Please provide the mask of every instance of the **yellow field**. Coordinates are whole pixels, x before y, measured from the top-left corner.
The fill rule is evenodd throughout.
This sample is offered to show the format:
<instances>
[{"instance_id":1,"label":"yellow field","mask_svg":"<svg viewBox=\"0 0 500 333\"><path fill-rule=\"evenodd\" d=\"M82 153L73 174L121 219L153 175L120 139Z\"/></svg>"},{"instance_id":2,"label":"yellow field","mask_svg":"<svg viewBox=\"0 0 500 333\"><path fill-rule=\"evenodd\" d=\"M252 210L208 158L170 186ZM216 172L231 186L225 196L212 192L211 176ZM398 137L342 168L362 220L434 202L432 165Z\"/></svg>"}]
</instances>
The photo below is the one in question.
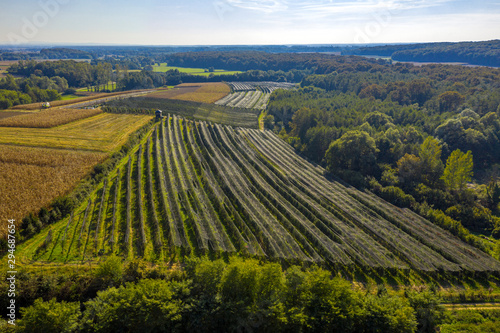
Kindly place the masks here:
<instances>
[{"instance_id":1,"label":"yellow field","mask_svg":"<svg viewBox=\"0 0 500 333\"><path fill-rule=\"evenodd\" d=\"M171 98L174 99L205 103L209 104L213 103L229 94L230 92L230 88L227 84L216 82L218 83L195 83L183 84L177 87L199 87L193 92L188 92Z\"/></svg>"},{"instance_id":2,"label":"yellow field","mask_svg":"<svg viewBox=\"0 0 500 333\"><path fill-rule=\"evenodd\" d=\"M55 108L53 109L49 109L37 112L28 113L3 119L0 119L0 127L16 127L39 128L49 128L66 124L75 121L97 115L103 111L99 109L71 109Z\"/></svg>"},{"instance_id":3,"label":"yellow field","mask_svg":"<svg viewBox=\"0 0 500 333\"><path fill-rule=\"evenodd\" d=\"M68 150L11 146L7 145L0 145L0 186L1 190L0 211L0 218L4 221L15 218L18 225L23 217L30 212L36 212L42 207L47 205L55 198L71 191L83 177L89 173L94 165L104 160L107 154L103 153L75 151ZM6 228L1 228L0 237L5 236Z\"/></svg>"},{"instance_id":4,"label":"yellow field","mask_svg":"<svg viewBox=\"0 0 500 333\"><path fill-rule=\"evenodd\" d=\"M122 95L127 95L135 92L139 92L143 90L128 90L130 91L125 91L109 93L89 93L89 96L81 97L73 99L63 100L54 101L50 102L51 107L56 107L65 106L73 104L85 102L104 98L117 96ZM13 106L10 110L26 110L33 111L41 109L41 103L37 103L25 104Z\"/></svg>"},{"instance_id":5,"label":"yellow field","mask_svg":"<svg viewBox=\"0 0 500 333\"><path fill-rule=\"evenodd\" d=\"M95 116L50 129L30 128L18 128L0 127L0 144L8 144L38 147L90 150L96 151L107 152L112 151L123 145L131 134L152 119L152 116L108 114L103 113Z\"/></svg>"}]
</instances>

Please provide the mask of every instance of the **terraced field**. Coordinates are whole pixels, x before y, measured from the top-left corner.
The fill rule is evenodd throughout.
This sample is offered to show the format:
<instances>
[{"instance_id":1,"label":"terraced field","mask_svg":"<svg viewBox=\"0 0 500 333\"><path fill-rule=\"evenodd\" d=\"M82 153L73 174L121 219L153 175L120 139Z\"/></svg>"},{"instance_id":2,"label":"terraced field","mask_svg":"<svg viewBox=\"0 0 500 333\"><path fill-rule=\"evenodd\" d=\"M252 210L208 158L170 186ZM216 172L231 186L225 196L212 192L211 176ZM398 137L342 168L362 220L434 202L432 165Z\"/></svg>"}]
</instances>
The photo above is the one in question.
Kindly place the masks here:
<instances>
[{"instance_id":1,"label":"terraced field","mask_svg":"<svg viewBox=\"0 0 500 333\"><path fill-rule=\"evenodd\" d=\"M499 262L408 210L397 208L369 193L361 192L339 182L327 180L323 175L324 170L302 159L284 142L270 132L186 120L175 115L166 117L109 175L86 201L67 218L30 240L18 248L18 255L26 260L59 261L76 261L102 254L116 253L128 257L144 257L149 260L167 260L191 253L239 253L260 257L278 258L292 262L313 262L344 267L353 266L425 271L500 271Z\"/></svg>"}]
</instances>

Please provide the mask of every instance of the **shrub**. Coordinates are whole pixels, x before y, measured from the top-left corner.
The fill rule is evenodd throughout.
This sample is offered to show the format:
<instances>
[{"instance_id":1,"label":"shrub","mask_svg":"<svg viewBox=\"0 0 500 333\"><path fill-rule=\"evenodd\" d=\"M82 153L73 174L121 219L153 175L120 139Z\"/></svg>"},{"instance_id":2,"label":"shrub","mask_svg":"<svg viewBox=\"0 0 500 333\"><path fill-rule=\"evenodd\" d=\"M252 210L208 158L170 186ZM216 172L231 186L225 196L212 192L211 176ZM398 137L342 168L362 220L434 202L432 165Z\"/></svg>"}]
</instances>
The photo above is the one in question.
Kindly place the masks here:
<instances>
[{"instance_id":1,"label":"shrub","mask_svg":"<svg viewBox=\"0 0 500 333\"><path fill-rule=\"evenodd\" d=\"M78 303L56 302L55 298L45 303L41 298L36 300L34 304L26 308L21 309L22 318L19 327L21 332L39 333L47 333L76 332L78 321L81 314L80 309L80 304Z\"/></svg>"},{"instance_id":2,"label":"shrub","mask_svg":"<svg viewBox=\"0 0 500 333\"><path fill-rule=\"evenodd\" d=\"M384 199L392 203L397 206L402 207L410 207L416 202L413 196L406 194L403 190L398 187L393 186L383 187L379 195Z\"/></svg>"}]
</instances>

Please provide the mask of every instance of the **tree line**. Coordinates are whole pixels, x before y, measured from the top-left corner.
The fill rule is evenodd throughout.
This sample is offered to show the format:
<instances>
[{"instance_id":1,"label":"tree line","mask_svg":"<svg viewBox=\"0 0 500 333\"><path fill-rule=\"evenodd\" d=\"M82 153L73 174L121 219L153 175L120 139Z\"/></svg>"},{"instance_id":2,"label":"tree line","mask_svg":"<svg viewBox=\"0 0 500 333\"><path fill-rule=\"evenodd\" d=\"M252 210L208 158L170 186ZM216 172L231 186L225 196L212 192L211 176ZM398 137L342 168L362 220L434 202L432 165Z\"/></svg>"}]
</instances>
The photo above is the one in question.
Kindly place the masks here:
<instances>
[{"instance_id":1,"label":"tree line","mask_svg":"<svg viewBox=\"0 0 500 333\"><path fill-rule=\"evenodd\" d=\"M37 278L29 273L20 274L18 283L26 286L18 297L21 315L16 332L117 332L122 331L169 332L223 332L246 331L273 332L417 332L433 332L445 317L439 298L431 290L414 291L409 289L399 296L391 293L382 285L364 289L354 288L351 283L339 277L332 277L330 272L317 267L305 268L292 266L284 270L278 263L260 263L256 260L232 258L228 260L188 259L184 268L167 271L157 267L150 267L142 261L135 260L122 264L120 258L112 256L104 260L92 272L79 272L78 276L56 275ZM2 304L9 300L4 296L1 300Z\"/></svg>"},{"instance_id":2,"label":"tree line","mask_svg":"<svg viewBox=\"0 0 500 333\"><path fill-rule=\"evenodd\" d=\"M500 67L500 40L489 40L491 41L471 42L445 43L433 43L390 45L355 48L351 50L342 51L342 54L369 55L388 56L397 61L422 62L462 62L477 65Z\"/></svg>"}]
</instances>

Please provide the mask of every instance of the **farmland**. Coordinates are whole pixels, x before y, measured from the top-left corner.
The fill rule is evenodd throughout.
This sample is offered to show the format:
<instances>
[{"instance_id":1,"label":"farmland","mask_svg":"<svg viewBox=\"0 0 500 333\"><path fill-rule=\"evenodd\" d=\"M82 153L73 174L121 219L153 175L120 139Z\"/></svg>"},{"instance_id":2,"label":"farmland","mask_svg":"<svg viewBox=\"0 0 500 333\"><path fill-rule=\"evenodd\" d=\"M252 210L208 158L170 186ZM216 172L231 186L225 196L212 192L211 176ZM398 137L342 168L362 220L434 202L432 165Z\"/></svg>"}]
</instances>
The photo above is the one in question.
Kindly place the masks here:
<instances>
[{"instance_id":1,"label":"farmland","mask_svg":"<svg viewBox=\"0 0 500 333\"><path fill-rule=\"evenodd\" d=\"M75 121L96 115L102 112L100 109L74 109L54 108L32 113L26 113L2 119L0 119L0 127L14 127L37 128L49 128L66 124Z\"/></svg>"},{"instance_id":2,"label":"farmland","mask_svg":"<svg viewBox=\"0 0 500 333\"><path fill-rule=\"evenodd\" d=\"M215 104L233 107L248 108L253 108L261 110L265 109L269 100L271 92L277 89L292 89L296 85L288 83L266 82L230 82L229 85L233 93L215 102Z\"/></svg>"},{"instance_id":3,"label":"farmland","mask_svg":"<svg viewBox=\"0 0 500 333\"><path fill-rule=\"evenodd\" d=\"M159 65L153 65L153 70L156 72L166 72L170 70L178 70L179 72L186 73L193 75L208 76L211 74L216 75L230 75L238 73L241 73L241 71L228 71L220 69L215 69L214 72L208 72L208 69L200 68L189 68L181 67L169 66L168 67L166 63L162 63L158 66Z\"/></svg>"},{"instance_id":4,"label":"farmland","mask_svg":"<svg viewBox=\"0 0 500 333\"><path fill-rule=\"evenodd\" d=\"M230 87L223 83L186 83L176 86L172 89L150 94L147 96L157 98L170 98L175 99L209 104L221 99L230 93Z\"/></svg>"},{"instance_id":5,"label":"farmland","mask_svg":"<svg viewBox=\"0 0 500 333\"><path fill-rule=\"evenodd\" d=\"M0 185L2 196L0 203L0 215L4 218L12 218L18 221L30 212L38 211L41 207L46 206L55 198L71 191L85 175L89 173L94 165L105 159L106 154L102 153L71 151L67 150L0 145ZM7 230L3 229L0 237L4 237Z\"/></svg>"},{"instance_id":6,"label":"farmland","mask_svg":"<svg viewBox=\"0 0 500 333\"><path fill-rule=\"evenodd\" d=\"M128 137L139 128L146 124L152 117L148 116L134 115L124 115L101 114L50 129L42 128L0 127L0 144L6 144L36 147L42 147L85 150L105 152L110 152L116 149L125 143Z\"/></svg>"},{"instance_id":7,"label":"farmland","mask_svg":"<svg viewBox=\"0 0 500 333\"><path fill-rule=\"evenodd\" d=\"M51 238L46 230L24 244L18 253L28 259L47 261L75 261L101 254L115 253L130 258L143 257L149 260L166 260L191 253L234 253L285 260L291 262L313 262L335 267L366 267L405 271L409 269L425 272L500 271L500 263L487 255L406 209L398 209L368 192L362 192L339 182L325 179L322 168L305 161L290 147L271 132L237 128L203 122L193 122L173 115L157 126L116 167L85 202L67 218L52 227Z\"/></svg>"},{"instance_id":8,"label":"farmland","mask_svg":"<svg viewBox=\"0 0 500 333\"><path fill-rule=\"evenodd\" d=\"M191 119L209 121L232 126L238 126L256 128L258 127L258 121L259 111L254 109L238 108L213 104L209 104L165 98L154 97L147 95L148 96L116 100L108 102L103 108L106 112L123 113L149 114L154 115L155 110L159 109L166 113L170 113Z\"/></svg>"}]
</instances>

